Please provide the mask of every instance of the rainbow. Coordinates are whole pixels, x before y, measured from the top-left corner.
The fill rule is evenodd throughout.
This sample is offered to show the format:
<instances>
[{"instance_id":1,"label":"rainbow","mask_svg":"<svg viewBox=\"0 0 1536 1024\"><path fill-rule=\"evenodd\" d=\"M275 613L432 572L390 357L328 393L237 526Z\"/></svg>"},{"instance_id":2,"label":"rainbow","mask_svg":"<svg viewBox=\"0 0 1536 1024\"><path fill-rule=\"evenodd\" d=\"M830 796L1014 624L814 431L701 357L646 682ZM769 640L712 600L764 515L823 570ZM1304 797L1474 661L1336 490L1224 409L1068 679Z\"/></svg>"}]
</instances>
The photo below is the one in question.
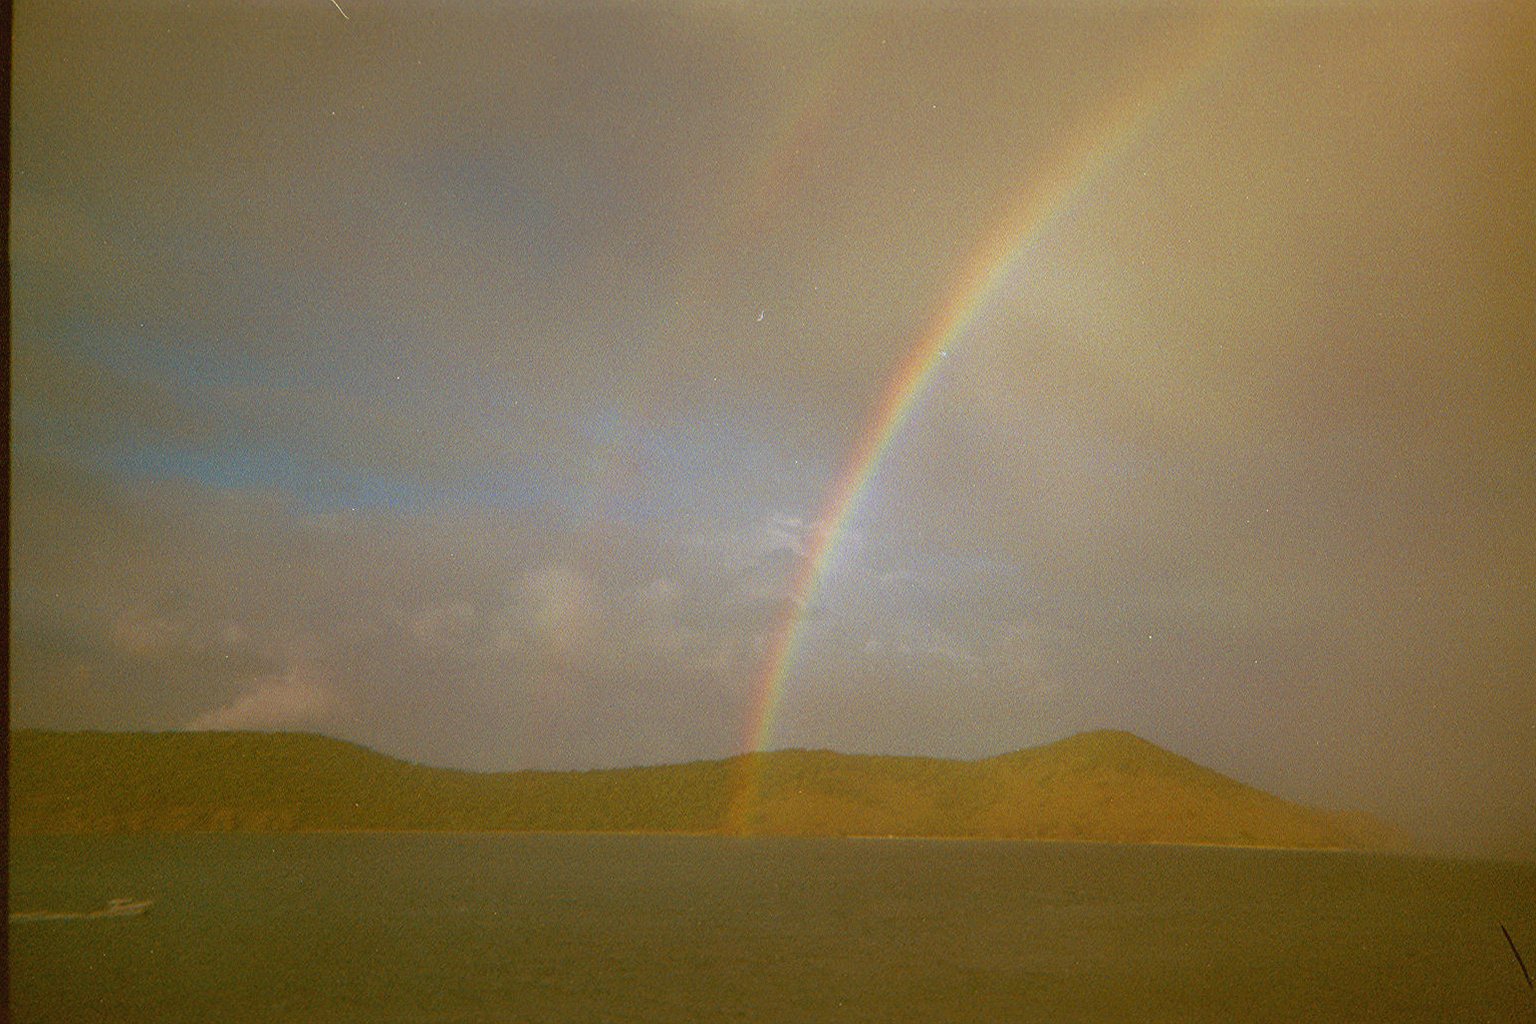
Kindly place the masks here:
<instances>
[{"instance_id":1,"label":"rainbow","mask_svg":"<svg viewBox=\"0 0 1536 1024\"><path fill-rule=\"evenodd\" d=\"M766 637L740 742L741 768L728 813L728 828L737 833L748 831L761 775L761 756L768 748L788 676L802 641L808 611L815 603L828 564L879 467L950 350L960 344L989 307L991 298L1048 227L1058 223L1176 100L1189 92L1239 39L1238 25L1220 24L1177 59L1169 60L1163 74L1151 77L1079 129L1005 211L974 254L887 383L862 436L824 500L806 544L781 615Z\"/></svg>"},{"instance_id":2,"label":"rainbow","mask_svg":"<svg viewBox=\"0 0 1536 1024\"><path fill-rule=\"evenodd\" d=\"M746 177L744 190L738 198L738 211L731 228L733 234L751 236L759 235L768 227L785 198L794 188L795 166L804 151L813 148L828 116L833 96L831 84L835 77L830 67L823 65L808 76L792 103L788 104L766 136L768 142L759 157L752 161L753 171Z\"/></svg>"}]
</instances>

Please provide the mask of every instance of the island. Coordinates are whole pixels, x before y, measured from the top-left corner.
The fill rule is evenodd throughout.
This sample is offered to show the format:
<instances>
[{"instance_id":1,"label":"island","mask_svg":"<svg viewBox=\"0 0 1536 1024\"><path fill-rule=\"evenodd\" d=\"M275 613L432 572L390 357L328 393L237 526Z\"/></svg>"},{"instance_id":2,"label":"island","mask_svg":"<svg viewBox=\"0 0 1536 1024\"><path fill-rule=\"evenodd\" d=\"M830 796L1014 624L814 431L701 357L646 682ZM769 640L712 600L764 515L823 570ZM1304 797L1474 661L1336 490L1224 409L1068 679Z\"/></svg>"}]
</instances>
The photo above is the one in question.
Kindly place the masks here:
<instances>
[{"instance_id":1,"label":"island","mask_svg":"<svg viewBox=\"0 0 1536 1024\"><path fill-rule=\"evenodd\" d=\"M10 826L13 835L196 832L348 831L613 832L747 835L969 838L1391 850L1405 847L1401 836L1372 818L1298 806L1195 763L1126 731L1088 731L1041 747L967 761L911 756L852 755L823 750L783 750L673 765L574 771L471 772L412 764L343 740L307 733L188 732L124 733L17 730L10 734Z\"/></svg>"}]
</instances>

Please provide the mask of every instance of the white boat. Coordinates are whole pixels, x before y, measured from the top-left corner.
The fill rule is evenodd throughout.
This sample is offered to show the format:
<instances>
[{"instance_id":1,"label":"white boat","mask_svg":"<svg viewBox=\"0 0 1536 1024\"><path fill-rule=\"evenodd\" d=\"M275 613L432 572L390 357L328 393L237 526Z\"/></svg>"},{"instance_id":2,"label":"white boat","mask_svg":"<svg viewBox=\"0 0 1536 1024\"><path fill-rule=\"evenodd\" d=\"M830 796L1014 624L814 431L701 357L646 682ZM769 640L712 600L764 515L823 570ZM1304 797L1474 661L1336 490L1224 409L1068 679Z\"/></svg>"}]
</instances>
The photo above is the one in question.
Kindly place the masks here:
<instances>
[{"instance_id":1,"label":"white boat","mask_svg":"<svg viewBox=\"0 0 1536 1024\"><path fill-rule=\"evenodd\" d=\"M41 911L13 912L8 915L11 923L30 921L82 919L93 919L115 917L130 917L143 915L153 904L153 900L138 900L126 898L118 898L110 901L105 908L89 911Z\"/></svg>"}]
</instances>

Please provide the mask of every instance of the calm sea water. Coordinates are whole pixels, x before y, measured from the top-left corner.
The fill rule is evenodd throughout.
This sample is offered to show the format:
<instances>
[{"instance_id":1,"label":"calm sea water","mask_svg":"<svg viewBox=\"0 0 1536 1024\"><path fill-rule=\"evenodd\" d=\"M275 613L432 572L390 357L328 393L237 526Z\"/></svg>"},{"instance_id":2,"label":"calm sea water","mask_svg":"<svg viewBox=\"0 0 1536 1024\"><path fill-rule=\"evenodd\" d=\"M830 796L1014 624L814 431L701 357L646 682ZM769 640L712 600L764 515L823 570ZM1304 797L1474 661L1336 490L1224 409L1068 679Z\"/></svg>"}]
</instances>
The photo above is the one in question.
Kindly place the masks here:
<instances>
[{"instance_id":1,"label":"calm sea water","mask_svg":"<svg viewBox=\"0 0 1536 1024\"><path fill-rule=\"evenodd\" d=\"M634 1021L870 1022L1013 1021L1536 1021L1536 1003L1498 926L1504 924L1536 970L1536 866L1338 854L922 840L798 840L615 836L302 835L17 840L11 848L11 909L90 909L120 895L155 899L142 918L15 923L10 928L11 1009L17 1021Z\"/></svg>"}]
</instances>

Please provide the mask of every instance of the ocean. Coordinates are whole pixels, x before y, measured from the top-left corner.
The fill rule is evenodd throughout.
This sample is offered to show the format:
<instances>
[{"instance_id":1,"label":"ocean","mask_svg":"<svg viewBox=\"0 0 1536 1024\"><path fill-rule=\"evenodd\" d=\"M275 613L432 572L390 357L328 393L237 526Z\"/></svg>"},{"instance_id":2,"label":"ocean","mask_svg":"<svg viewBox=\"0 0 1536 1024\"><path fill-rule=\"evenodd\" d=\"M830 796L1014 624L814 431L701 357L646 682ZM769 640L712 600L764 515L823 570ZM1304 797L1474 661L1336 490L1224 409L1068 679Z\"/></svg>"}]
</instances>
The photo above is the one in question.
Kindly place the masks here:
<instances>
[{"instance_id":1,"label":"ocean","mask_svg":"<svg viewBox=\"0 0 1536 1024\"><path fill-rule=\"evenodd\" d=\"M12 922L8 931L13 1021L634 1022L1109 1022L1536 1021L1536 1002L1500 925L1536 971L1536 865L1320 852L942 840L798 839L601 835L309 834L12 839L10 858L11 911L90 910L122 896L156 901L146 916Z\"/></svg>"}]
</instances>

